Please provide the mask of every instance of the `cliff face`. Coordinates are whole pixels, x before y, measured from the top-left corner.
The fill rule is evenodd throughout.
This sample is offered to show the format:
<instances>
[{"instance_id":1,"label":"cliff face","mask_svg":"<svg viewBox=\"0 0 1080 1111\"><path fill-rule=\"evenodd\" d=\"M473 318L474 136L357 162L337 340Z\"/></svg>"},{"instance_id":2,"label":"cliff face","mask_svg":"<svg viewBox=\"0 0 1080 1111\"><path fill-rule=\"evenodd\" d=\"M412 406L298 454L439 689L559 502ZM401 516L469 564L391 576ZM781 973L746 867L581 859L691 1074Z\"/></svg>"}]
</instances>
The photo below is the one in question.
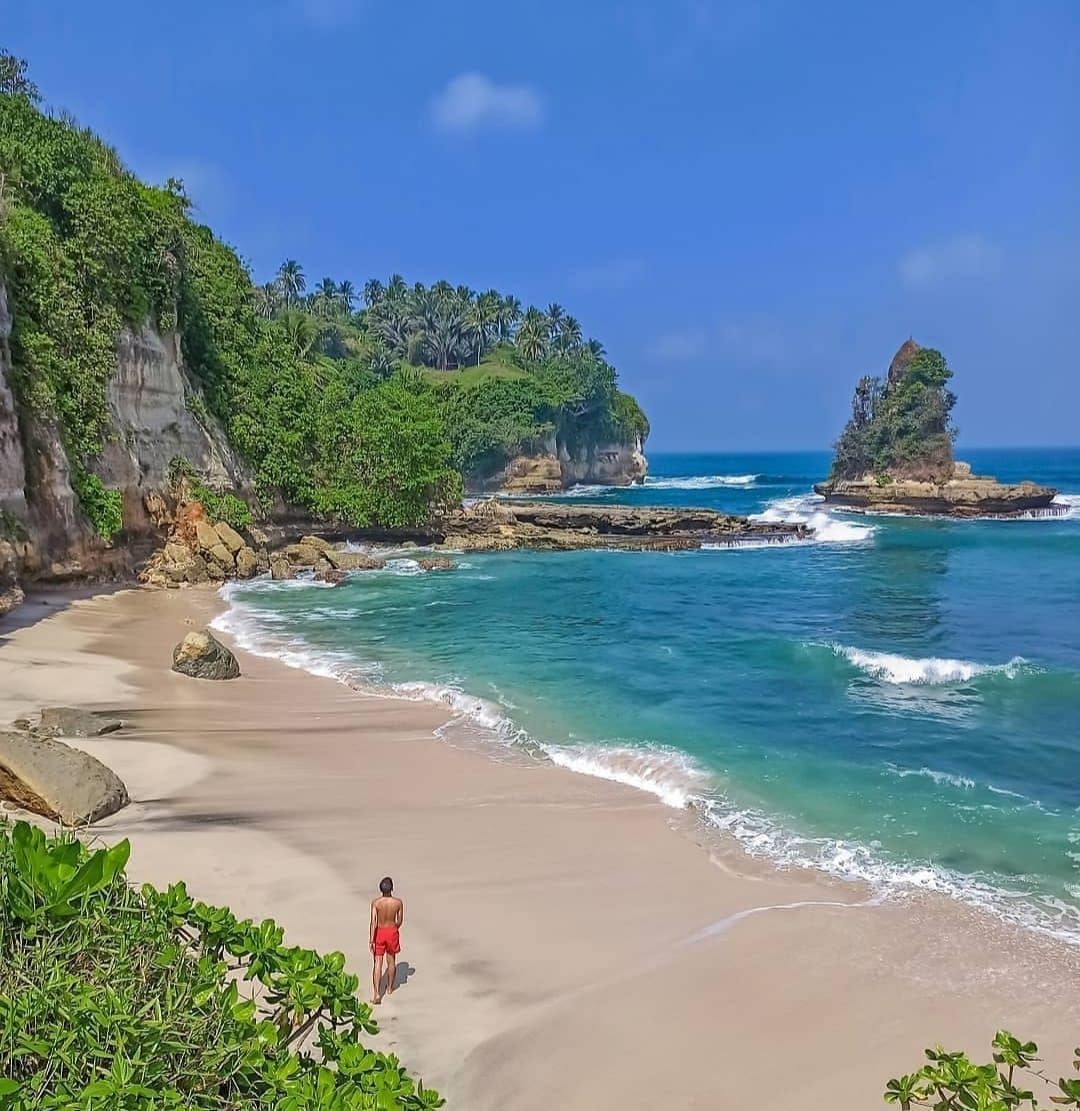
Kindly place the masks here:
<instances>
[{"instance_id":1,"label":"cliff face","mask_svg":"<svg viewBox=\"0 0 1080 1111\"><path fill-rule=\"evenodd\" d=\"M116 371L108 386L109 429L103 451L92 467L107 487L123 493L124 541L130 543L155 532L146 500L166 487L170 460L180 454L216 483L244 488L250 479L228 446L224 433L207 418L204 426L189 407L196 391L184 372L177 335L162 336L148 326L136 333L125 330L117 345ZM71 482L69 462L56 426L18 406L11 389L12 359L10 338L13 321L5 288L0 283L0 509L4 510L8 536L23 575L56 580L80 576L104 576L130 569L130 553L126 545L105 545L83 518Z\"/></svg>"},{"instance_id":2,"label":"cliff face","mask_svg":"<svg viewBox=\"0 0 1080 1111\"><path fill-rule=\"evenodd\" d=\"M628 485L643 482L648 470L648 463L641 438L635 435L631 440L575 445L574 450L553 432L537 453L516 456L498 471L473 481L473 485L482 490L500 490L515 494L543 494L557 493L577 484Z\"/></svg>"}]
</instances>

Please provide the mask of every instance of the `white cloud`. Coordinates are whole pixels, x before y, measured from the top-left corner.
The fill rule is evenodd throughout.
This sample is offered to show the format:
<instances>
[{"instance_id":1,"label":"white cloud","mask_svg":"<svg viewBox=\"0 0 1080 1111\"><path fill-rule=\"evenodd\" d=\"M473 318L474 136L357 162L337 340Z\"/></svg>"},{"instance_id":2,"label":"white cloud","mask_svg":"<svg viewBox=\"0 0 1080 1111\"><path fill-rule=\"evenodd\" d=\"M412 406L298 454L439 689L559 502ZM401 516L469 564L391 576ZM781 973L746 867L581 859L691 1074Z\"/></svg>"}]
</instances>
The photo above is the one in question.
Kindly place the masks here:
<instances>
[{"instance_id":1,"label":"white cloud","mask_svg":"<svg viewBox=\"0 0 1080 1111\"><path fill-rule=\"evenodd\" d=\"M901 279L908 287L920 287L956 279L978 278L995 273L1000 265L1002 251L980 234L958 235L949 239L912 250L900 258L899 269Z\"/></svg>"},{"instance_id":2,"label":"white cloud","mask_svg":"<svg viewBox=\"0 0 1080 1111\"><path fill-rule=\"evenodd\" d=\"M666 332L657 337L649 347L648 354L657 361L687 361L701 356L708 350L710 338L709 332L705 329L692 328Z\"/></svg>"},{"instance_id":3,"label":"white cloud","mask_svg":"<svg viewBox=\"0 0 1080 1111\"><path fill-rule=\"evenodd\" d=\"M459 133L475 131L486 127L519 130L534 128L541 123L543 116L543 104L539 93L529 85L498 84L481 73L466 73L453 78L432 102L432 115L434 123L440 130Z\"/></svg>"}]
</instances>

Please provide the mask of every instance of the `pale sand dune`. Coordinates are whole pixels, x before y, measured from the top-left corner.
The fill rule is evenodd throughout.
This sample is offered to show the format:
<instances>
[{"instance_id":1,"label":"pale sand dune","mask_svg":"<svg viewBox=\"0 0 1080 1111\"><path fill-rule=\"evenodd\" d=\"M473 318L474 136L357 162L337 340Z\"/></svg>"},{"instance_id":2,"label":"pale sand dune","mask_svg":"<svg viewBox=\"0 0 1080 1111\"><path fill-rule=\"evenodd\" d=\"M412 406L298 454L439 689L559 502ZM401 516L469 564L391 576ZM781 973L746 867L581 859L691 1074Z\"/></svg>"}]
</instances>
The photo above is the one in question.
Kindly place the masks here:
<instances>
[{"instance_id":1,"label":"pale sand dune","mask_svg":"<svg viewBox=\"0 0 1080 1111\"><path fill-rule=\"evenodd\" d=\"M379 1009L380 1042L468 1111L491 1109L814 1108L856 1111L880 1105L885 1080L920 1064L922 1047L937 1040L983 1052L1001 1025L1041 1042L1054 1072L1080 1038L1080 954L935 898L875 905L865 890L804 873L774 873L720 841L703 846L691 821L635 790L527 761L498 762L432 738L442 712L429 705L369 697L271 661L241 654L242 679L225 683L198 682L168 672L171 648L192 624L203 625L219 603L211 593L132 592L86 602L12 635L0 648L0 707L9 717L43 703L84 704L120 711L131 727L115 737L79 743L112 765L130 785L134 804L96 828L106 839L132 838L132 876L161 883L184 877L193 893L254 917L274 916L297 942L344 950L365 979L367 905L379 876L391 872L407 904L402 959L409 973L398 994Z\"/></svg>"}]
</instances>

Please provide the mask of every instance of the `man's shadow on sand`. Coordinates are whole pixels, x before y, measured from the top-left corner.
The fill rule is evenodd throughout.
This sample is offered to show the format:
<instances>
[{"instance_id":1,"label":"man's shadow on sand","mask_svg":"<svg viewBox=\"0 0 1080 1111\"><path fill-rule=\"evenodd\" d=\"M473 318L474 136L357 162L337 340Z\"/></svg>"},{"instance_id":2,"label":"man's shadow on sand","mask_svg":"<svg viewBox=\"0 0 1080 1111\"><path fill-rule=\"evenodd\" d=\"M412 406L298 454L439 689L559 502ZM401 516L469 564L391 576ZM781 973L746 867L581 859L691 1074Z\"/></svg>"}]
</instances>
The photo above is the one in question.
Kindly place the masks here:
<instances>
[{"instance_id":1,"label":"man's shadow on sand","mask_svg":"<svg viewBox=\"0 0 1080 1111\"><path fill-rule=\"evenodd\" d=\"M416 973L416 968L406 961L399 961L396 966L394 982L394 991L400 991Z\"/></svg>"}]
</instances>

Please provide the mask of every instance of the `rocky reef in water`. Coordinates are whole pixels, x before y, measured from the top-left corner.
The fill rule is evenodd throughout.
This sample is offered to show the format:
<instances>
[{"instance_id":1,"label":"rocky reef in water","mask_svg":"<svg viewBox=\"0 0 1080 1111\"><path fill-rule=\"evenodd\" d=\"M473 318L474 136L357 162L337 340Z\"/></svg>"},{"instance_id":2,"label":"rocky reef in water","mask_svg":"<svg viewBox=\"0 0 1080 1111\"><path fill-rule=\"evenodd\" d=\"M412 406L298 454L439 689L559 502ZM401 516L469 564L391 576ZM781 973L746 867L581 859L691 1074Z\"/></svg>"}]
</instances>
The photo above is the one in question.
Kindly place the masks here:
<instances>
[{"instance_id":1,"label":"rocky reef in water","mask_svg":"<svg viewBox=\"0 0 1080 1111\"><path fill-rule=\"evenodd\" d=\"M710 546L731 546L751 542L781 543L810 538L812 534L804 525L754 522L744 517L699 509L520 502L489 498L465 507L445 520L441 540L450 549L495 551L522 548L549 550L573 550L607 548L634 550L687 550Z\"/></svg>"},{"instance_id":2,"label":"rocky reef in water","mask_svg":"<svg viewBox=\"0 0 1080 1111\"><path fill-rule=\"evenodd\" d=\"M855 387L851 417L837 441L830 477L813 488L831 504L870 511L975 517L1013 517L1036 513L1051 515L1066 509L1055 504L1056 490L1030 481L1013 484L1000 483L995 477L973 475L969 464L954 460L951 412L957 398L947 386L953 375L940 351L922 347L910 338L897 351L884 378L863 377Z\"/></svg>"}]
</instances>

